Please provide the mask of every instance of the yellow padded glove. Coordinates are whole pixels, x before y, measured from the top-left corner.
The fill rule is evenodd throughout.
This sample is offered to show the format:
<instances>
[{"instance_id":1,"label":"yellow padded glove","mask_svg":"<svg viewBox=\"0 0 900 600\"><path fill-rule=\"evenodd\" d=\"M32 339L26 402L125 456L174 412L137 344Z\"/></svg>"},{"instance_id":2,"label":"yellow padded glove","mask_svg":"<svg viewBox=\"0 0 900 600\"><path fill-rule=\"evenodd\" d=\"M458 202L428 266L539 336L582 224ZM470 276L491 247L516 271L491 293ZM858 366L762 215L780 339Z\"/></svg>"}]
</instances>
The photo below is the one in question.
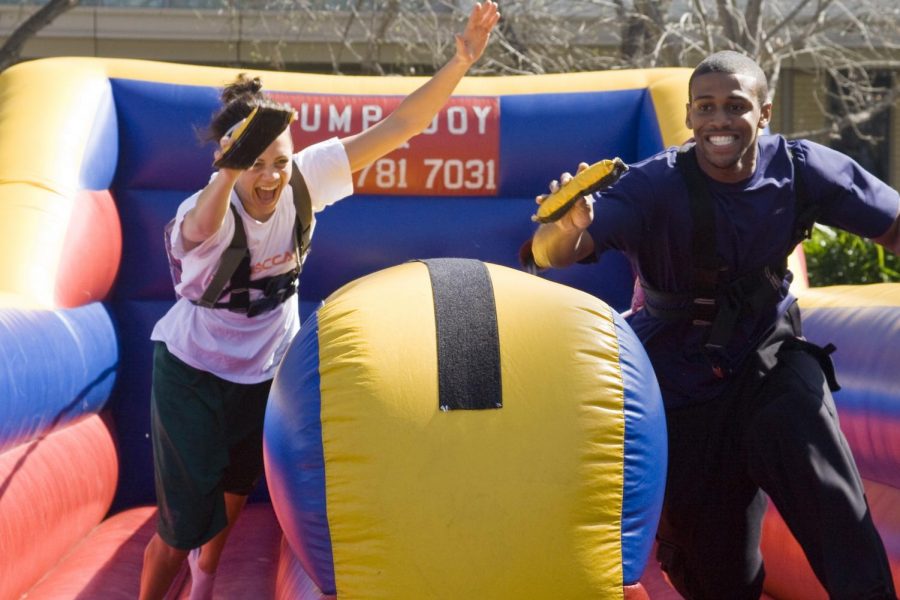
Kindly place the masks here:
<instances>
[{"instance_id":1,"label":"yellow padded glove","mask_svg":"<svg viewBox=\"0 0 900 600\"><path fill-rule=\"evenodd\" d=\"M542 202L537 211L532 217L532 221L543 223L553 222L561 218L574 204L581 197L608 187L614 183L628 170L627 166L619 157L598 161L576 175L569 181L555 192L551 194Z\"/></svg>"}]
</instances>

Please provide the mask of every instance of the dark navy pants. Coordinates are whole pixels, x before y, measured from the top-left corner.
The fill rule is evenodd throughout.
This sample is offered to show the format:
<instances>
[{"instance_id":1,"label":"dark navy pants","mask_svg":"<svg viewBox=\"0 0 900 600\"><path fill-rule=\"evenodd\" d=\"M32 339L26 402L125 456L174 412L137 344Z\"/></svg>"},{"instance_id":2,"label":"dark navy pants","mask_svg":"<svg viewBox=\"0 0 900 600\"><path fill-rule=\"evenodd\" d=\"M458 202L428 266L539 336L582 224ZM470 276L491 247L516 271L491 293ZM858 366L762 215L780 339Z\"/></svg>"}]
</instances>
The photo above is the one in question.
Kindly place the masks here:
<instances>
[{"instance_id":1,"label":"dark navy pants","mask_svg":"<svg viewBox=\"0 0 900 600\"><path fill-rule=\"evenodd\" d=\"M760 598L765 571L759 547L761 524L768 495L800 543L816 575L834 599L896 599L884 546L873 524L855 463L840 427L823 366L806 343L795 340L799 332L799 313L793 309L734 381L728 392L711 401L667 411L669 462L666 495L658 533L658 560L679 592L688 600Z\"/></svg>"}]
</instances>

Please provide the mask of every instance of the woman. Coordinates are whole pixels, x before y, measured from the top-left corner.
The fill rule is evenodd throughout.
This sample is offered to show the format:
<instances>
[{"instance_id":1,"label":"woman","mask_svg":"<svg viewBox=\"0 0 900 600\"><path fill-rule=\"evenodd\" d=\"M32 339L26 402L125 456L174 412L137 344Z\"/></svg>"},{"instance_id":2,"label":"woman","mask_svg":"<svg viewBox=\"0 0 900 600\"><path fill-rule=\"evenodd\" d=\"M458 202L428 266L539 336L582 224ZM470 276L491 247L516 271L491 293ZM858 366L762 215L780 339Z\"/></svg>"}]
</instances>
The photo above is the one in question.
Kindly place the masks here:
<instances>
[{"instance_id":1,"label":"woman","mask_svg":"<svg viewBox=\"0 0 900 600\"><path fill-rule=\"evenodd\" d=\"M295 154L288 128L245 170L220 168L205 188L180 205L169 240L173 255L182 262L183 273L177 291L182 297L155 326L151 338L156 342L151 409L157 501L159 508L158 530L145 549L140 598L162 598L187 556L192 576L191 600L211 598L216 568L227 537L263 469L261 440L265 405L274 372L299 327L298 307L290 276L277 278L295 269L295 209L290 183L293 168L299 168L315 213L353 192L352 173L361 170L423 130L440 110L471 65L481 56L499 16L496 3L489 0L474 6L463 34L456 36L456 53L447 64L385 119L357 135L320 142ZM242 224L250 254L252 280L271 277L287 289L255 315L230 310L227 298L210 308L198 304L235 232ZM210 124L211 138L220 140L217 161L231 145L231 132L239 129L254 108L271 106L258 81L243 76L223 91L223 107ZM251 290L251 299L261 294Z\"/></svg>"}]
</instances>

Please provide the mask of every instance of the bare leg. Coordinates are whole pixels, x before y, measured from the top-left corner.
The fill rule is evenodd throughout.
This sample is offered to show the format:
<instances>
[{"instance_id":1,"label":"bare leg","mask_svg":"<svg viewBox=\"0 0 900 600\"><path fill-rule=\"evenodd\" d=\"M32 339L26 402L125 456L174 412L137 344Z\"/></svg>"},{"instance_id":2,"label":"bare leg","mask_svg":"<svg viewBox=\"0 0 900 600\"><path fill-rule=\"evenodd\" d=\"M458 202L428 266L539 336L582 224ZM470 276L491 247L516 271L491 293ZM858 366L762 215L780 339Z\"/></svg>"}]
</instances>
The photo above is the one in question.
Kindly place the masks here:
<instances>
[{"instance_id":1,"label":"bare leg","mask_svg":"<svg viewBox=\"0 0 900 600\"><path fill-rule=\"evenodd\" d=\"M240 512L246 501L246 496L241 496L225 493L225 502L228 525L211 540L200 548L191 551L188 558L191 574L191 586L189 600L212 600L217 567L228 536L235 523Z\"/></svg>"},{"instance_id":2,"label":"bare leg","mask_svg":"<svg viewBox=\"0 0 900 600\"><path fill-rule=\"evenodd\" d=\"M187 555L187 551L178 549L169 545L160 538L158 534L154 534L145 550L140 586L140 600L158 600L164 597Z\"/></svg>"},{"instance_id":3,"label":"bare leg","mask_svg":"<svg viewBox=\"0 0 900 600\"><path fill-rule=\"evenodd\" d=\"M224 495L228 525L212 539L202 546L199 561L199 565L204 572L212 574L216 571L227 539L239 515L247 500L247 496L225 493Z\"/></svg>"}]
</instances>

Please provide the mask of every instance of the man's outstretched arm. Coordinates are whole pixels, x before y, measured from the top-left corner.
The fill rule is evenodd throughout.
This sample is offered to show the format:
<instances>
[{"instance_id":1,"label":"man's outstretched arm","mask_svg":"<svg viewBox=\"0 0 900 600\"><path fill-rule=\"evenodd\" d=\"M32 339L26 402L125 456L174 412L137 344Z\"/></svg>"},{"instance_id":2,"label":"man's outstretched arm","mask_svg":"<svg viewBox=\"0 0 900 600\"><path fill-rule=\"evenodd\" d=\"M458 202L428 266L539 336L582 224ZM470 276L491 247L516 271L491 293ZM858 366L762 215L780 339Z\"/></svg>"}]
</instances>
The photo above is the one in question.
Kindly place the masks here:
<instances>
[{"instance_id":1,"label":"man's outstretched arm","mask_svg":"<svg viewBox=\"0 0 900 600\"><path fill-rule=\"evenodd\" d=\"M881 245L887 249L900 256L900 214L898 214L892 225L885 234L873 239L873 241Z\"/></svg>"},{"instance_id":2,"label":"man's outstretched arm","mask_svg":"<svg viewBox=\"0 0 900 600\"><path fill-rule=\"evenodd\" d=\"M532 240L532 251L535 263L540 268L552 267L556 268L567 267L591 255L594 251L594 240L586 230L593 220L593 203L591 197L582 197L562 217L555 221L540 225ZM554 181L549 185L551 194L570 181L573 176L569 173L563 173L559 181ZM541 204L549 195L541 195L536 197L536 203ZM589 166L585 163L580 163L577 172L583 171Z\"/></svg>"}]
</instances>

